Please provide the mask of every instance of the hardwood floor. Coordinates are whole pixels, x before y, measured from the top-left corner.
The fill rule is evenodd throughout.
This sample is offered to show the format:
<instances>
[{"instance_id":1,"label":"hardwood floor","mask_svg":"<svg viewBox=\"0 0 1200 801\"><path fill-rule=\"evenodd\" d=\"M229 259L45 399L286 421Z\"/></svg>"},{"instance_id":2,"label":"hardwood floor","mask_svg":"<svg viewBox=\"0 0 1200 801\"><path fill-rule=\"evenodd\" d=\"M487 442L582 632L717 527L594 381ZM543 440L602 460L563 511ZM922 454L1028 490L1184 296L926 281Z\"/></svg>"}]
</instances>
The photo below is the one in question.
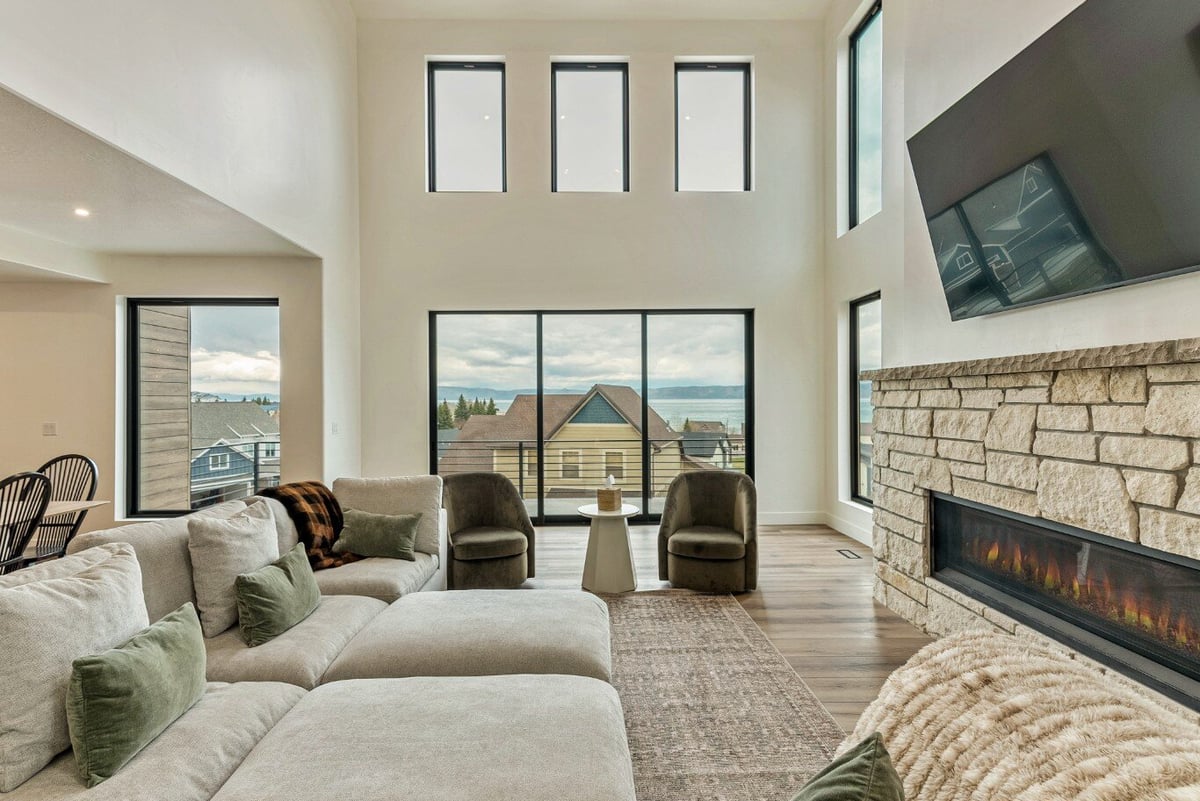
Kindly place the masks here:
<instances>
[{"instance_id":1,"label":"hardwood floor","mask_svg":"<svg viewBox=\"0 0 1200 801\"><path fill-rule=\"evenodd\" d=\"M763 527L759 534L759 590L739 596L739 601L845 730L850 730L864 707L876 696L884 678L930 640L925 634L871 599L872 565L870 548L823 526ZM586 549L587 527L540 527L537 542L537 577L528 583L532 587L578 588ZM631 539L638 578L638 592L669 587L657 577L656 526L632 526ZM848 552L861 558L849 558L838 551Z\"/></svg>"}]
</instances>

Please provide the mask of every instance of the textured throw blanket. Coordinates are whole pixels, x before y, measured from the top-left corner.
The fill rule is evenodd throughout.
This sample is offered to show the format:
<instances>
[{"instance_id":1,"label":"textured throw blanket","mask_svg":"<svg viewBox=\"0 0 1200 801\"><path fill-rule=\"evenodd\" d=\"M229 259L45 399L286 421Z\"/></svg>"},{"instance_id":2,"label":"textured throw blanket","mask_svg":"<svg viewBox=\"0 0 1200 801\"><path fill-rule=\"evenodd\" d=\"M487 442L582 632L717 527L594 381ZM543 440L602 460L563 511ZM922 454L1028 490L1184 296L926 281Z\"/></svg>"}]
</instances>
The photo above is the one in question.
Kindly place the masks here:
<instances>
[{"instance_id":1,"label":"textured throw blanket","mask_svg":"<svg viewBox=\"0 0 1200 801\"><path fill-rule=\"evenodd\" d=\"M319 481L293 482L260 491L261 496L275 499L283 505L298 531L300 541L304 543L313 571L337 567L363 558L352 553L335 553L332 549L343 527L343 513L339 503L329 488Z\"/></svg>"}]
</instances>

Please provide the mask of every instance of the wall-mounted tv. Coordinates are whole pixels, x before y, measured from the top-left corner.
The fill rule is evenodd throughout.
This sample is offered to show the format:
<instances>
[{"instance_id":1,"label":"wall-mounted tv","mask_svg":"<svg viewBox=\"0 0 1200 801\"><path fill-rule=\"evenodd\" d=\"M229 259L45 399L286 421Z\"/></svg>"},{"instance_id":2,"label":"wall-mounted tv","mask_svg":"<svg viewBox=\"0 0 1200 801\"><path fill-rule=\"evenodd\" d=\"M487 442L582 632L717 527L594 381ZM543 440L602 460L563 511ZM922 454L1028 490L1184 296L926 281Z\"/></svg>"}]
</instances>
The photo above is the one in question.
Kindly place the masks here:
<instances>
[{"instance_id":1,"label":"wall-mounted tv","mask_svg":"<svg viewBox=\"0 0 1200 801\"><path fill-rule=\"evenodd\" d=\"M1200 3L1181 0L1088 0L907 142L952 320L957 320L1200 269Z\"/></svg>"}]
</instances>

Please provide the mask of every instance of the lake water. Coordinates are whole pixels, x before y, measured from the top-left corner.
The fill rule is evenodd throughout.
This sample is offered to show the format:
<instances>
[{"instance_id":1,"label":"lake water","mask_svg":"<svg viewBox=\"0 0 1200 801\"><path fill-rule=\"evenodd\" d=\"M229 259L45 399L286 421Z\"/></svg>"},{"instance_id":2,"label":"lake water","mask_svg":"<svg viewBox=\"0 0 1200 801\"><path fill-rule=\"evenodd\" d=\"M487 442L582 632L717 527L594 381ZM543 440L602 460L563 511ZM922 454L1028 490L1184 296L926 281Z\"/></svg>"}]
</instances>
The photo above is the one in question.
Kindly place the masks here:
<instances>
[{"instance_id":1,"label":"lake water","mask_svg":"<svg viewBox=\"0 0 1200 801\"><path fill-rule=\"evenodd\" d=\"M682 431L686 419L723 422L730 433L740 432L745 419L745 408L743 400L715 399L670 399L652 401L652 406L669 424L675 431ZM504 413L512 401L506 400L496 400L496 406L500 413Z\"/></svg>"}]
</instances>

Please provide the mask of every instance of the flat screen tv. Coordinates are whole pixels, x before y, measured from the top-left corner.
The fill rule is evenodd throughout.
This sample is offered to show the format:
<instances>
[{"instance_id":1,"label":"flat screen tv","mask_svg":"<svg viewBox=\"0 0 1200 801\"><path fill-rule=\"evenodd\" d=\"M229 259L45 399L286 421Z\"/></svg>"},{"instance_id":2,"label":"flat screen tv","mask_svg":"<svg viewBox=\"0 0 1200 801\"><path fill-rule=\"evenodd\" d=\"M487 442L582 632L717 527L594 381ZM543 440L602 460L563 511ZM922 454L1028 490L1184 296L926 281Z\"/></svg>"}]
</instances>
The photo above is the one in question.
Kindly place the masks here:
<instances>
[{"instance_id":1,"label":"flat screen tv","mask_svg":"<svg viewBox=\"0 0 1200 801\"><path fill-rule=\"evenodd\" d=\"M908 141L909 152L952 319L963 319L1200 269L1200 2L1189 0L1088 0Z\"/></svg>"}]
</instances>

